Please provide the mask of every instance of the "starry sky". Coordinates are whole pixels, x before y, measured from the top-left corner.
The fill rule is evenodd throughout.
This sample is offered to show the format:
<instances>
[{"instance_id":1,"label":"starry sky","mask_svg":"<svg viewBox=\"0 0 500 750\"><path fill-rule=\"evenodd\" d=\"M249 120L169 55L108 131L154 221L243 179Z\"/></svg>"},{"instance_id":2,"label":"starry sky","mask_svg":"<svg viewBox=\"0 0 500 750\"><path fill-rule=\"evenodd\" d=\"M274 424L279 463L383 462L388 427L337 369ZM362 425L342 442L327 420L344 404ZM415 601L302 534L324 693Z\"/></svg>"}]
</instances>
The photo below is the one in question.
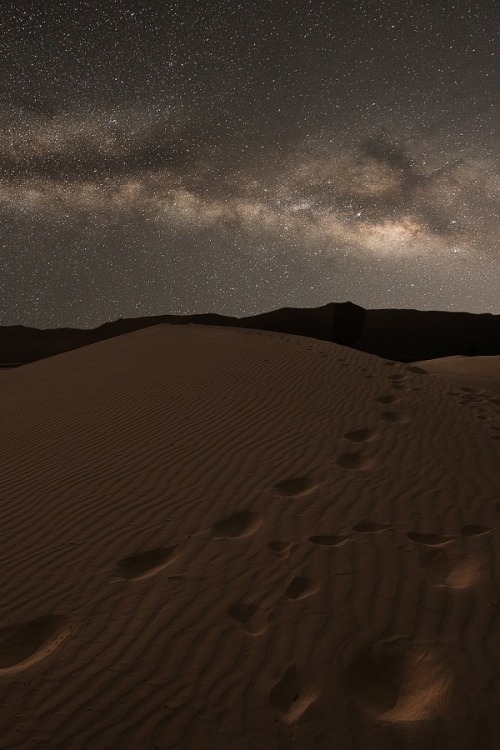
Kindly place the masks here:
<instances>
[{"instance_id":1,"label":"starry sky","mask_svg":"<svg viewBox=\"0 0 500 750\"><path fill-rule=\"evenodd\" d=\"M244 316L283 306L313 306L349 300L368 308L403 307L500 313L500 143L500 7L497 0L244 0L133 2L125 0L31 2L3 0L0 6L0 325L92 327L120 317L211 312Z\"/></svg>"}]
</instances>

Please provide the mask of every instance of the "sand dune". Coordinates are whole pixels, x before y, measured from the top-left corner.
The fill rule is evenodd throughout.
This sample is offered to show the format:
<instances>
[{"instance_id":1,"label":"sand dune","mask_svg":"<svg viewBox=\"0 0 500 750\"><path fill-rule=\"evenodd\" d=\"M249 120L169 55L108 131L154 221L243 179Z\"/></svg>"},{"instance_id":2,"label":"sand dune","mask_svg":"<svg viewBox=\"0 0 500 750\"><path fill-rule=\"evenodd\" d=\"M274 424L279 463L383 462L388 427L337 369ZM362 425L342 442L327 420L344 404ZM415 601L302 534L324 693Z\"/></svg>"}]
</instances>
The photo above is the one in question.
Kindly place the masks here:
<instances>
[{"instance_id":1,"label":"sand dune","mask_svg":"<svg viewBox=\"0 0 500 750\"><path fill-rule=\"evenodd\" d=\"M366 310L350 302L340 303L330 303L314 308L298 308L286 307L247 317L239 318L212 313L191 315L164 315L149 317L121 319L106 323L94 329L57 328L44 330L17 325L13 326L0 326L0 367L8 367L30 362L88 345L120 335L161 324L178 325L205 325L257 329L310 337L347 345L353 344L362 334Z\"/></svg>"},{"instance_id":2,"label":"sand dune","mask_svg":"<svg viewBox=\"0 0 500 750\"><path fill-rule=\"evenodd\" d=\"M431 373L444 375L449 379L481 389L485 389L493 392L500 393L500 356L479 356L475 357L446 357L433 360L427 360L414 363Z\"/></svg>"},{"instance_id":3,"label":"sand dune","mask_svg":"<svg viewBox=\"0 0 500 750\"><path fill-rule=\"evenodd\" d=\"M164 315L149 317L121 319L106 323L94 329L57 328L45 330L21 326L0 326L0 368L27 363L138 330L160 324L179 325L204 325L242 328L298 335L353 347L360 351L397 361L408 362L453 356L485 356L500 355L500 315L439 311L401 310L395 309L367 310L350 302L338 303L334 302L313 308L282 308L252 316L239 318L210 313L191 315Z\"/></svg>"},{"instance_id":4,"label":"sand dune","mask_svg":"<svg viewBox=\"0 0 500 750\"><path fill-rule=\"evenodd\" d=\"M0 421L2 447L0 553L2 563L0 637L0 747L18 750L256 749L341 750L413 748L495 748L500 746L500 553L497 528L500 521L500 400L490 393L452 383L447 379L334 344L283 334L231 328L159 325L1 373Z\"/></svg>"}]
</instances>

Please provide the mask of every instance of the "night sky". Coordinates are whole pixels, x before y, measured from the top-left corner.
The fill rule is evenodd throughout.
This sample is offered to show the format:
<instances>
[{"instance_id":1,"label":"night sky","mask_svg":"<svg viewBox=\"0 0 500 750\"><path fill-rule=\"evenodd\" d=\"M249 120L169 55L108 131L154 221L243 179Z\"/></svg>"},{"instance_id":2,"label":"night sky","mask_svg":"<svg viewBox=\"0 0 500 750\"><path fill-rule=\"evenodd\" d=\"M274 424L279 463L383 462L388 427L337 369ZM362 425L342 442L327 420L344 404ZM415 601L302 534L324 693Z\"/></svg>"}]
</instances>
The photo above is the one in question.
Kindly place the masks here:
<instances>
[{"instance_id":1,"label":"night sky","mask_svg":"<svg viewBox=\"0 0 500 750\"><path fill-rule=\"evenodd\" d=\"M403 307L500 313L500 143L500 6L497 0L276 1L82 2L3 0L0 6L0 325L90 326L121 317L212 312L243 316L282 306L313 306L349 300L368 308Z\"/></svg>"}]
</instances>

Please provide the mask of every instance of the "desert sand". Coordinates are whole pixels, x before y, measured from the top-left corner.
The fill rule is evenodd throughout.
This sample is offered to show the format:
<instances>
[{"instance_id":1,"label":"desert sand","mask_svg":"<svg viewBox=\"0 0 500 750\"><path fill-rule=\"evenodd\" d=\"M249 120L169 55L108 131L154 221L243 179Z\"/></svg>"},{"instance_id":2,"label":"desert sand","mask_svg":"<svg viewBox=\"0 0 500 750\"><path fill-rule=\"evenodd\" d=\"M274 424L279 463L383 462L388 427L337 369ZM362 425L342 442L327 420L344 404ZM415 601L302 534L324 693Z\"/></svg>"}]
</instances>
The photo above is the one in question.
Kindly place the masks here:
<instances>
[{"instance_id":1,"label":"desert sand","mask_svg":"<svg viewBox=\"0 0 500 750\"><path fill-rule=\"evenodd\" d=\"M404 309L365 309L351 302L333 302L317 307L285 307L254 315L240 318L211 313L188 315L166 315L119 319L90 329L68 328L39 329L22 325L0 326L0 368L28 363L127 333L160 324L177 325L205 325L263 330L294 335L299 335L352 347L360 351L396 361L409 362L457 356L500 356L500 315Z\"/></svg>"},{"instance_id":2,"label":"desert sand","mask_svg":"<svg viewBox=\"0 0 500 750\"><path fill-rule=\"evenodd\" d=\"M2 568L0 607L0 745L2 749L99 750L316 750L483 749L500 747L500 397L491 391L425 371L424 366L400 364L332 343L286 334L224 327L157 325L1 373L0 551Z\"/></svg>"},{"instance_id":3,"label":"desert sand","mask_svg":"<svg viewBox=\"0 0 500 750\"><path fill-rule=\"evenodd\" d=\"M425 369L430 373L444 375L448 378L465 385L465 383L479 389L484 389L500 394L500 356L477 356L475 357L445 357L432 360L427 360L414 363Z\"/></svg>"}]
</instances>

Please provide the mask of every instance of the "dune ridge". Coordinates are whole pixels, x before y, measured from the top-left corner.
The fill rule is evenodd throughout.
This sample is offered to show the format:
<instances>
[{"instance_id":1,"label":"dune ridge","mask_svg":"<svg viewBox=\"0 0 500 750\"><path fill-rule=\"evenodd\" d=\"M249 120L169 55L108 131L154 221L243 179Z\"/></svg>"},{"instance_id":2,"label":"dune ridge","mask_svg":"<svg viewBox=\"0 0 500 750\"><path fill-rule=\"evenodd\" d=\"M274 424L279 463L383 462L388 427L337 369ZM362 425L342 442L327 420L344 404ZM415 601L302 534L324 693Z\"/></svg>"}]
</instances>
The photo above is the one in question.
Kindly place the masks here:
<instances>
[{"instance_id":1,"label":"dune ridge","mask_svg":"<svg viewBox=\"0 0 500 750\"><path fill-rule=\"evenodd\" d=\"M414 363L432 374L443 375L459 384L472 386L472 394L476 390L485 390L500 394L500 356L451 357L446 357ZM464 395L468 392L464 390Z\"/></svg>"},{"instance_id":2,"label":"dune ridge","mask_svg":"<svg viewBox=\"0 0 500 750\"><path fill-rule=\"evenodd\" d=\"M185 326L192 325L219 326L276 332L307 337L349 346L361 351L392 360L411 363L415 361L458 356L474 357L500 355L500 315L459 312L403 309L365 309L351 302L331 302L318 307L285 307L241 318L213 313L186 315L167 314L148 317L119 319L105 323L93 329L57 328L43 330L20 325L0 326L0 371L55 355L117 336L161 324Z\"/></svg>"},{"instance_id":3,"label":"dune ridge","mask_svg":"<svg viewBox=\"0 0 500 750\"><path fill-rule=\"evenodd\" d=\"M284 334L222 327L161 325L137 331L3 373L0 424L2 450L0 555L2 566L0 634L0 732L2 748L110 749L163 748L300 748L495 748L500 741L500 619L498 526L500 515L499 441L500 405L488 391L452 389L448 379L327 342Z\"/></svg>"}]
</instances>

